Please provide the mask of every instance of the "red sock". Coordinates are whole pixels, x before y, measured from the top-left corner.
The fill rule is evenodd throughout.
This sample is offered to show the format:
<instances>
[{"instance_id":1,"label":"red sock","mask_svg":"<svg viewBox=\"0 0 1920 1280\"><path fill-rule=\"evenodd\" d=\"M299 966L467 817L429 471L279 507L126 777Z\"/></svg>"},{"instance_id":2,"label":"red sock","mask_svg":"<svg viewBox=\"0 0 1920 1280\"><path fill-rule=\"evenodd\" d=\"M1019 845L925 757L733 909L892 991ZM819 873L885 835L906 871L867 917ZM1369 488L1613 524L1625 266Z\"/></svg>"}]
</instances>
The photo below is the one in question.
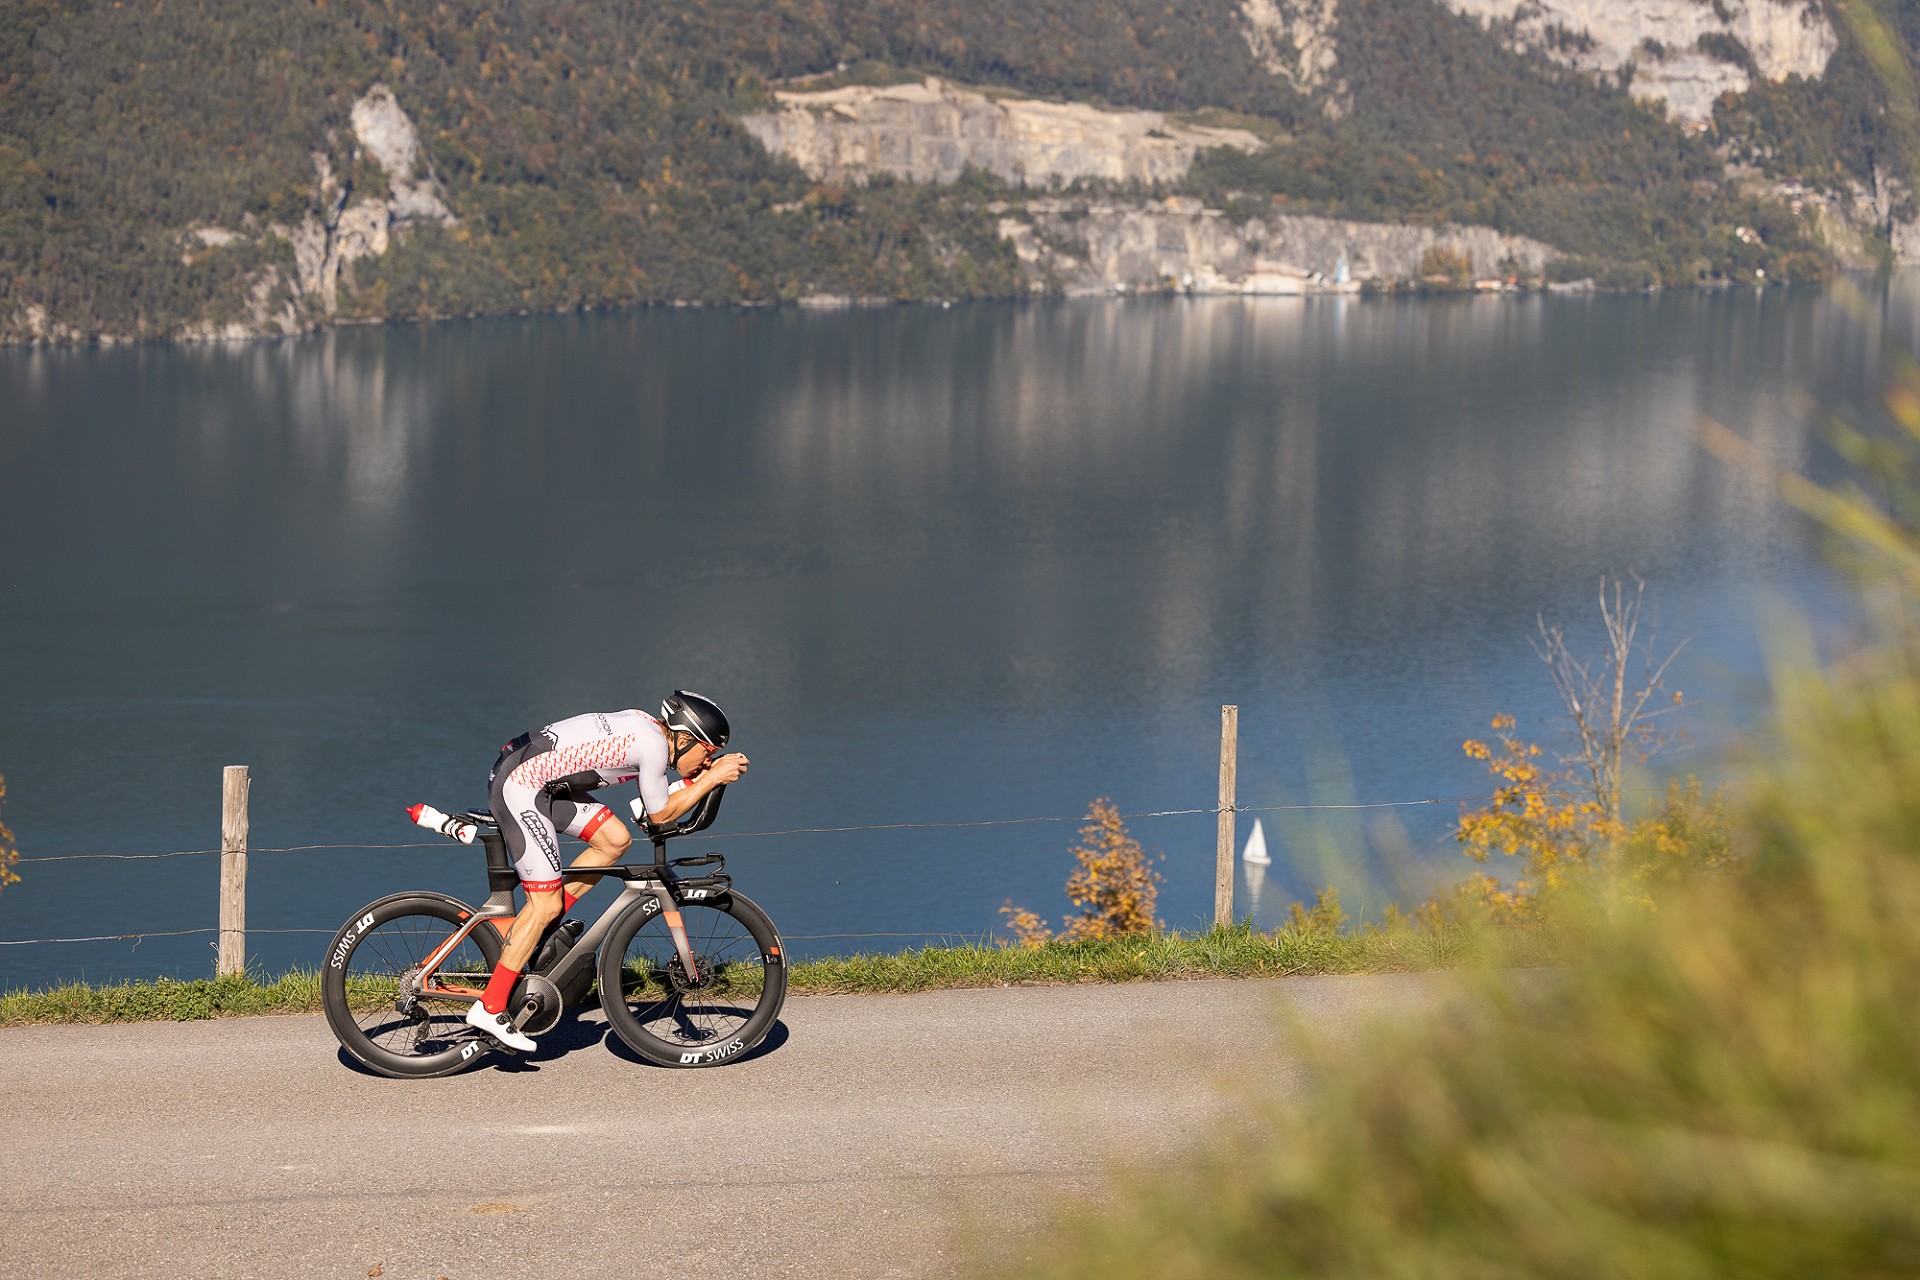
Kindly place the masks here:
<instances>
[{"instance_id":1,"label":"red sock","mask_svg":"<svg viewBox=\"0 0 1920 1280\"><path fill-rule=\"evenodd\" d=\"M482 1005L488 1013L499 1014L505 1011L513 987L519 978L521 971L507 968L503 963L496 966L482 998Z\"/></svg>"}]
</instances>

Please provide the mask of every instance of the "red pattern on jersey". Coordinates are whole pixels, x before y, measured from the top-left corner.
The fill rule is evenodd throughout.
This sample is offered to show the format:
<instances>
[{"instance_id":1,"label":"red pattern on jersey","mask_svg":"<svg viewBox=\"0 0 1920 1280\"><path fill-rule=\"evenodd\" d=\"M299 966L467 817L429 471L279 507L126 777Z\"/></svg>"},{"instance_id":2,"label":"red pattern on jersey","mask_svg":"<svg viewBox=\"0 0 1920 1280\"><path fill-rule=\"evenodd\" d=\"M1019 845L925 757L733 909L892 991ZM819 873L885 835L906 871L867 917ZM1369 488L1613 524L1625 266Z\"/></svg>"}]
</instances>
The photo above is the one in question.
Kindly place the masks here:
<instances>
[{"instance_id":1,"label":"red pattern on jersey","mask_svg":"<svg viewBox=\"0 0 1920 1280\"><path fill-rule=\"evenodd\" d=\"M511 780L517 785L536 788L563 777L590 771L632 771L631 756L637 741L637 735L626 734L596 739L552 750L523 761L512 773Z\"/></svg>"}]
</instances>

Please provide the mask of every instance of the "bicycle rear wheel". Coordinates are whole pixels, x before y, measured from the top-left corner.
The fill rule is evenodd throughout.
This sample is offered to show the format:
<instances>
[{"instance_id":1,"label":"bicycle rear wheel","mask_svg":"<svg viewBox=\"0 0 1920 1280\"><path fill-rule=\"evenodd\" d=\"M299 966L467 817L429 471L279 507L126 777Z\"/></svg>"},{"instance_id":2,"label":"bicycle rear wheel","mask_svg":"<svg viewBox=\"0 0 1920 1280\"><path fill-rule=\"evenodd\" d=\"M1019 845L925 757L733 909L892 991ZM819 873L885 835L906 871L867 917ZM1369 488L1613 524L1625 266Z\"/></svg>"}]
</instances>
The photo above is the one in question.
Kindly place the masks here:
<instances>
[{"instance_id":1,"label":"bicycle rear wheel","mask_svg":"<svg viewBox=\"0 0 1920 1280\"><path fill-rule=\"evenodd\" d=\"M464 1022L470 1001L423 993L417 976L424 963L465 921L472 912L448 900L425 894L400 896L373 904L341 928L328 952L322 975L323 1004L330 1027L345 1050L367 1067L385 1076L418 1078L450 1074L480 1058L488 1047ZM466 937L436 968L436 985L478 993L484 989L503 945L497 930L484 923Z\"/></svg>"},{"instance_id":2,"label":"bicycle rear wheel","mask_svg":"<svg viewBox=\"0 0 1920 1280\"><path fill-rule=\"evenodd\" d=\"M763 911L743 896L731 895L715 902L686 902L678 908L699 973L689 981L658 902L650 899L634 903L614 924L599 953L600 1002L616 1035L637 1053L659 1066L703 1067L729 1060L757 1046L776 1021L786 992L786 964L777 931Z\"/></svg>"}]
</instances>

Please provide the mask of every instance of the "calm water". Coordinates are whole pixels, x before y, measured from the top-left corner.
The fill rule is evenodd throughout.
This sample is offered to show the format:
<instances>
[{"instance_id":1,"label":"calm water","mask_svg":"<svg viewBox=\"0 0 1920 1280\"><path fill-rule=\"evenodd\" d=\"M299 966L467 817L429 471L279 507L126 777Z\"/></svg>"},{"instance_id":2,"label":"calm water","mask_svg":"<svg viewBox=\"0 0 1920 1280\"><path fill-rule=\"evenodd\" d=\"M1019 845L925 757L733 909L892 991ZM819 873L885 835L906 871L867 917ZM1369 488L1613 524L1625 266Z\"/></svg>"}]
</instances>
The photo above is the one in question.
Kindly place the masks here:
<instances>
[{"instance_id":1,"label":"calm water","mask_svg":"<svg viewBox=\"0 0 1920 1280\"><path fill-rule=\"evenodd\" d=\"M370 329L243 347L0 352L0 757L10 822L26 855L202 849L217 844L220 766L251 765L255 846L411 842L405 803L476 804L498 742L578 710L652 705L676 683L719 697L755 763L714 833L1079 814L1102 793L1130 812L1211 805L1220 704L1241 705L1243 805L1461 797L1485 788L1457 745L1503 707L1540 733L1553 707L1527 640L1541 610L1587 632L1596 575L1632 566L1650 582L1666 638L1693 637L1675 681L1688 691L1698 767L1758 703L1760 616L1780 598L1829 610L1834 592L1778 511L1692 444L1696 415L1713 413L1796 465L1814 452L1806 403L1866 399L1876 381L1882 328L1909 333L1916 297L1899 284L1860 313L1819 292L1588 299L1144 301L814 313L678 311ZM1072 823L801 835L725 841L731 870L805 951L903 944L843 934L981 933L1009 897L1058 916ZM217 858L32 863L0 899L0 939L201 928L215 921ZM402 887L481 893L478 852L448 847L256 855L250 924L331 931L355 904ZM1459 861L1444 839L1452 806L1266 818L1277 866L1240 896L1265 921L1327 875L1317 851L1337 842L1416 882ZM0 948L0 986L210 969L204 937ZM1184 926L1210 914L1211 817L1135 821L1164 859L1163 917ZM250 955L270 967L316 960L324 934L252 936Z\"/></svg>"}]
</instances>

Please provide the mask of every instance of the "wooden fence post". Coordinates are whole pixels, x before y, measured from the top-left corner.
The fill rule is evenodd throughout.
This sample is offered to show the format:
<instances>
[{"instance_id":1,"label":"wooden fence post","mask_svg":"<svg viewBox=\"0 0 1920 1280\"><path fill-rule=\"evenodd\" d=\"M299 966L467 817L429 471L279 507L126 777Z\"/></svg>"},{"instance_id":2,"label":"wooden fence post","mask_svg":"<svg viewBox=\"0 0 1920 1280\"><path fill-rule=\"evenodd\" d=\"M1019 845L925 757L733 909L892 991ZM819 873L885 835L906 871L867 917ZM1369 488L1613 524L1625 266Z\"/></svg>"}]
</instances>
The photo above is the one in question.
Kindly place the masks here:
<instances>
[{"instance_id":1,"label":"wooden fence post","mask_svg":"<svg viewBox=\"0 0 1920 1280\"><path fill-rule=\"evenodd\" d=\"M248 765L229 765L223 771L222 808L222 846L216 976L245 973L245 918L250 776Z\"/></svg>"},{"instance_id":2,"label":"wooden fence post","mask_svg":"<svg viewBox=\"0 0 1920 1280\"><path fill-rule=\"evenodd\" d=\"M1223 705L1222 709L1214 919L1216 927L1232 926L1233 921L1233 895L1235 820L1234 814L1237 770L1237 705Z\"/></svg>"}]
</instances>

